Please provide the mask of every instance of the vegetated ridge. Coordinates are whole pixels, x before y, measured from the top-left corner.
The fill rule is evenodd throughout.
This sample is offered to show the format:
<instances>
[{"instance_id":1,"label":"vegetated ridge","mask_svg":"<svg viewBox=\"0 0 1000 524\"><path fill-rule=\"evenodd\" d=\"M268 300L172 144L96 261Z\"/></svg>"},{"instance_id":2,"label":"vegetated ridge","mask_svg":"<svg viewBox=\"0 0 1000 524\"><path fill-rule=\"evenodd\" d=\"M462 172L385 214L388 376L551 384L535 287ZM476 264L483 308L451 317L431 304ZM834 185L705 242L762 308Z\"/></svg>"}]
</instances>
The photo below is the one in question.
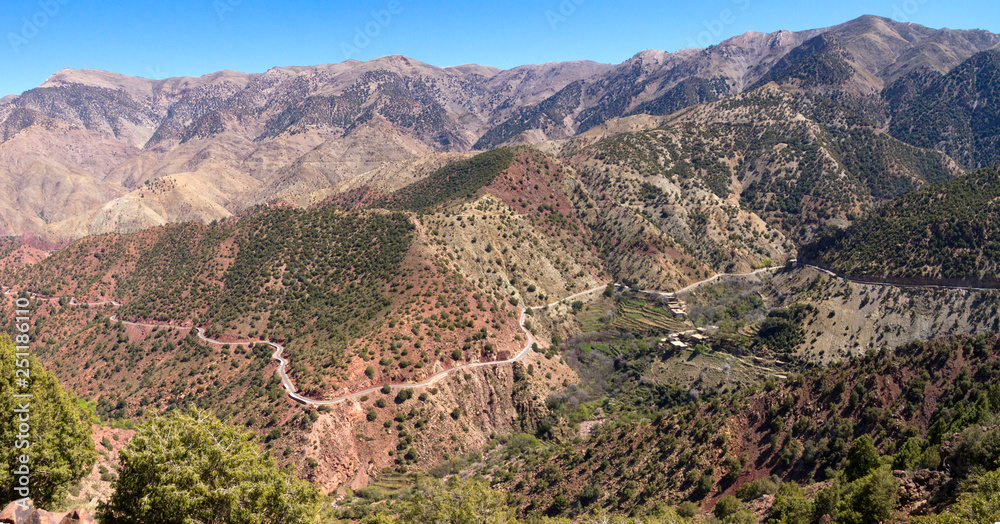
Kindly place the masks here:
<instances>
[{"instance_id":1,"label":"vegetated ridge","mask_svg":"<svg viewBox=\"0 0 1000 524\"><path fill-rule=\"evenodd\" d=\"M987 168L950 181L925 187L901 197L872 212L845 230L834 231L803 250L802 257L833 267L851 276L888 279L899 282L979 285L995 288L1000 284L1000 168Z\"/></svg>"}]
</instances>

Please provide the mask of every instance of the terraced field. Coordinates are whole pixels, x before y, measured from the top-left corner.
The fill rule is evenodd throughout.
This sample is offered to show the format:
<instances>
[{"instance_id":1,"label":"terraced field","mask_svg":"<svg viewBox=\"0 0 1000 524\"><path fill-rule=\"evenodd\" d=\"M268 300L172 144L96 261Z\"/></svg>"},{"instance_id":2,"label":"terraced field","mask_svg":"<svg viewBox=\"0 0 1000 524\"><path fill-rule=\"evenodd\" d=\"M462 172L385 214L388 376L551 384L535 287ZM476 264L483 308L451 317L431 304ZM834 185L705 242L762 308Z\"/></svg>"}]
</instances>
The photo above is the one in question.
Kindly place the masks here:
<instances>
[{"instance_id":1,"label":"terraced field","mask_svg":"<svg viewBox=\"0 0 1000 524\"><path fill-rule=\"evenodd\" d=\"M759 332L760 328L760 324L748 324L741 327L738 331L738 333L747 337L751 339Z\"/></svg>"},{"instance_id":2,"label":"terraced field","mask_svg":"<svg viewBox=\"0 0 1000 524\"><path fill-rule=\"evenodd\" d=\"M685 331L691 327L688 323L674 318L672 314L664 309L636 300L627 300L620 303L617 308L617 313L612 325L617 329L634 333L661 333Z\"/></svg>"}]
</instances>

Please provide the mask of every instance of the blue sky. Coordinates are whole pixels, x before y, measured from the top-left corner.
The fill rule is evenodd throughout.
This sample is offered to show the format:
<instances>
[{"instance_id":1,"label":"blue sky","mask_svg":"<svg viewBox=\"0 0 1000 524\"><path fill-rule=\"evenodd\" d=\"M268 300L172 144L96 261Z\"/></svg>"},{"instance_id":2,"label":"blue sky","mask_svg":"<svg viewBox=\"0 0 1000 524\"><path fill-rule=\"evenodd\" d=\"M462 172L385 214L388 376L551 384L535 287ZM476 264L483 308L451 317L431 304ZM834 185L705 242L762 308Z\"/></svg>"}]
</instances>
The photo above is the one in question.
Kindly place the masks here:
<instances>
[{"instance_id":1,"label":"blue sky","mask_svg":"<svg viewBox=\"0 0 1000 524\"><path fill-rule=\"evenodd\" d=\"M439 66L476 62L506 68L522 64L581 59L618 63L646 48L672 51L687 47L703 47L747 31L801 30L838 24L865 14L874 14L933 27L980 28L1000 33L1000 9L987 1L957 2L940 0L846 0L808 3L785 0L715 0L691 1L520 0L492 3L407 0L273 2L262 0L180 0L149 2L78 0L5 0L0 26L0 96L32 89L60 68L95 68L151 78L204 74L222 69L259 73L278 65L309 65L400 54Z\"/></svg>"}]
</instances>

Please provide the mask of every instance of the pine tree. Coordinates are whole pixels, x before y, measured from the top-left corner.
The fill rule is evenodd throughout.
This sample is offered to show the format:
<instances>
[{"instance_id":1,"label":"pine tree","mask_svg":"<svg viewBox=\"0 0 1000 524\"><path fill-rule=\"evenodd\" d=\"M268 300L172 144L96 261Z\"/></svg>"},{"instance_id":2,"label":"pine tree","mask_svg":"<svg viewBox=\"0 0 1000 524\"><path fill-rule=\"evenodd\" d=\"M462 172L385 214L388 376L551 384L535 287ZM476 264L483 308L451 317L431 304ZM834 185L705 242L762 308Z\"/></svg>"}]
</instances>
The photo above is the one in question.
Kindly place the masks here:
<instances>
[{"instance_id":1,"label":"pine tree","mask_svg":"<svg viewBox=\"0 0 1000 524\"><path fill-rule=\"evenodd\" d=\"M313 522L317 513L318 492L314 485L297 478L292 471L279 471L272 457L260 448L255 435L248 430L220 420L209 412L192 407L185 411L175 411L163 416L155 414L141 426L126 448L120 452L121 472L110 499L99 507L99 516L103 523L181 523L185 522L224 523L237 522L249 524Z\"/></svg>"},{"instance_id":2,"label":"pine tree","mask_svg":"<svg viewBox=\"0 0 1000 524\"><path fill-rule=\"evenodd\" d=\"M848 481L853 481L865 476L876 469L880 466L880 455L871 437L867 435L862 435L853 442L848 452L847 456L848 464L845 470Z\"/></svg>"},{"instance_id":3,"label":"pine tree","mask_svg":"<svg viewBox=\"0 0 1000 524\"><path fill-rule=\"evenodd\" d=\"M75 395L63 389L52 374L44 370L40 362L32 355L19 355L8 335L3 333L0 337L0 443L0 493L4 502L23 498L14 488L21 475L15 476L15 471L23 465L19 460L22 454L27 456L30 497L37 507L46 507L63 495L66 488L90 472L97 459L97 453L91 437L92 414L80 405ZM17 381L25 375L16 373L18 369L27 371L29 386L22 388ZM20 423L26 423L30 429L27 438L18 438ZM32 395L28 397L15 398L15 394Z\"/></svg>"}]
</instances>

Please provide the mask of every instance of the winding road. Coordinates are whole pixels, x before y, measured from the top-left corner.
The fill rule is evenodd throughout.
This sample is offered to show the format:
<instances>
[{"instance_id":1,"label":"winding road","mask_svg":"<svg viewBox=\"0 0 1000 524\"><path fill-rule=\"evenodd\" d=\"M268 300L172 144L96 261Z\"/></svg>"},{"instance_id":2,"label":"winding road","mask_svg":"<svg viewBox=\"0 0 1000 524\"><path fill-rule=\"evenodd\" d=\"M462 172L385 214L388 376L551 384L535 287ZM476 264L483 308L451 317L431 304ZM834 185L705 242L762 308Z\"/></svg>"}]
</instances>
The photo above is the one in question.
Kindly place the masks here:
<instances>
[{"instance_id":1,"label":"winding road","mask_svg":"<svg viewBox=\"0 0 1000 524\"><path fill-rule=\"evenodd\" d=\"M394 390L430 386L450 373L475 368L508 364L519 361L527 355L535 341L533 336L524 324L528 310L540 310L606 289L607 283L599 286L564 298L542 306L522 308L518 323L526 338L526 342L522 350L510 359L495 361L471 363L441 371L421 382L416 383L388 384L389 388ZM305 405L325 405L334 404L379 391L382 387L374 387L326 400L310 399L299 394L286 371L289 361L282 356L285 348L282 344L265 340L246 340L227 342L212 339L206 336L203 328L195 327L198 338L210 344L233 344L237 345L266 344L275 349L271 357L279 362L277 372L289 397ZM674 292L664 292L656 290L636 290L645 293L651 293L663 295L674 295L688 291L723 277L749 276L781 269L777 267L761 268L750 273L722 273L692 284ZM109 320L129 325L144 327L182 329L193 329L188 327L169 324L136 322L121 320L115 315L111 315ZM993 288L926 285L901 286L893 283L857 282L861 284L888 285L902 287L990 290ZM123 304L113 300L94 302L78 302L71 296L69 305L95 307L110 305L117 307ZM845 278L828 270L808 264L799 263L800 266L807 266L838 278ZM59 300L63 297L40 298L32 294L33 299L43 301ZM3 285L5 295L15 295L15 292Z\"/></svg>"},{"instance_id":2,"label":"winding road","mask_svg":"<svg viewBox=\"0 0 1000 524\"><path fill-rule=\"evenodd\" d=\"M664 292L656 290L641 290L641 292L646 293L664 295L676 295L690 291L704 284L712 282L723 277L750 276L759 274L763 272L768 272L780 269L779 267L766 267L747 273L723 273L717 274L710 278L691 284L684 288L673 292Z\"/></svg>"},{"instance_id":3,"label":"winding road","mask_svg":"<svg viewBox=\"0 0 1000 524\"><path fill-rule=\"evenodd\" d=\"M923 289L965 290L976 291L995 291L999 288L993 287L985 287L967 286L948 284L906 284L883 281L872 281L842 276L826 268L803 262L792 260L799 267L809 267L823 273L833 277L857 284L864 285L889 286L904 288Z\"/></svg>"},{"instance_id":4,"label":"winding road","mask_svg":"<svg viewBox=\"0 0 1000 524\"><path fill-rule=\"evenodd\" d=\"M331 399L323 400L310 399L299 394L286 371L289 361L282 356L284 345L275 342L264 340L245 340L230 342L219 341L206 336L203 328L195 327L198 338L208 343L220 345L225 344L236 345L267 344L275 350L271 357L280 363L277 371L283 386L290 398L307 405L328 405L380 391L382 386L370 388ZM416 388L430 386L450 373L473 368L509 364L523 359L531 349L535 341L531 333L526 328L524 324L527 311L543 309L589 294L606 289L607 283L600 286L572 295L546 305L522 309L519 320L519 325L526 337L526 345L516 356L506 360L471 363L440 371L421 383L388 384L390 389ZM127 325L143 327L181 329L190 330L190 327L159 323L149 323L120 320L117 315L111 315L109 320ZM101 307L107 305L118 307L123 304L112 300L96 302L78 302L71 296L68 305L92 307ZM40 301L48 301L59 300L64 297L38 297L32 293L31 298ZM3 286L5 295L17 295L15 291Z\"/></svg>"}]
</instances>

